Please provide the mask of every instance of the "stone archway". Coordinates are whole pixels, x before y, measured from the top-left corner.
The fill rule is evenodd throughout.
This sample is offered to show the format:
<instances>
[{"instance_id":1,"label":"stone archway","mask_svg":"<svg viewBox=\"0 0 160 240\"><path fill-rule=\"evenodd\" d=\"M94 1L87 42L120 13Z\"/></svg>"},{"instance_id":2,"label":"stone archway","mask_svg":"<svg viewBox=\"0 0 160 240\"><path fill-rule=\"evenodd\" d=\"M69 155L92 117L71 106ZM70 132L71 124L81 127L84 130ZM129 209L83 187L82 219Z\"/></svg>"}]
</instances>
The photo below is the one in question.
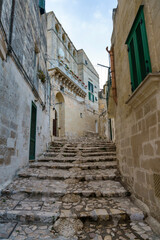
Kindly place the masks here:
<instances>
[{"instance_id":1,"label":"stone archway","mask_svg":"<svg viewBox=\"0 0 160 240\"><path fill-rule=\"evenodd\" d=\"M55 109L57 113L57 130L56 128L57 136L60 137L64 137L65 135L65 101L63 96L59 91L56 95L55 100Z\"/></svg>"}]
</instances>

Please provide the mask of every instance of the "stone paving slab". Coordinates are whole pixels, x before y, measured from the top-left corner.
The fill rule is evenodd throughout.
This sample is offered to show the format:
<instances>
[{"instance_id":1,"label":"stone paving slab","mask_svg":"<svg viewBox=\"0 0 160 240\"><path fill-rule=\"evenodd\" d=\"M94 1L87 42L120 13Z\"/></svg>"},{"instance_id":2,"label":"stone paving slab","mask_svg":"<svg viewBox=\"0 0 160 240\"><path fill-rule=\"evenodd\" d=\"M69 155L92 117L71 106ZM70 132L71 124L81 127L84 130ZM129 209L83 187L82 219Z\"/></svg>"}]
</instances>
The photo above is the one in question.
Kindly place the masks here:
<instances>
[{"instance_id":1,"label":"stone paving slab","mask_svg":"<svg viewBox=\"0 0 160 240\"><path fill-rule=\"evenodd\" d=\"M7 240L14 229L16 225L16 223L12 223L2 222L4 223L0 223L0 239L5 239L6 238Z\"/></svg>"},{"instance_id":2,"label":"stone paving slab","mask_svg":"<svg viewBox=\"0 0 160 240\"><path fill-rule=\"evenodd\" d=\"M153 233L151 229L147 224L139 222L122 223L117 224L116 222L111 222L110 224L105 222L101 222L97 223L95 222L87 221L84 223L84 227L82 233L78 235L78 239L81 240L90 240L88 239L97 240L159 240L160 238Z\"/></svg>"},{"instance_id":3,"label":"stone paving slab","mask_svg":"<svg viewBox=\"0 0 160 240\"><path fill-rule=\"evenodd\" d=\"M74 236L68 238L62 235L58 235L54 230L52 225L48 225L26 224L19 224L15 227L16 224L13 224L12 230L14 229L10 236L6 236L5 239L16 240L54 240L90 240L88 239L97 240L158 240L160 239L157 235L153 233L151 229L147 224L140 222L131 222L127 224L125 223L119 223L119 224L111 222L104 222L106 221L96 223L88 220L83 224L83 229L75 234ZM5 223L6 228L11 229L11 227ZM70 231L69 227L67 231ZM5 238L0 238L1 240Z\"/></svg>"},{"instance_id":4,"label":"stone paving slab","mask_svg":"<svg viewBox=\"0 0 160 240\"><path fill-rule=\"evenodd\" d=\"M0 237L0 239L7 240L5 239L16 240L54 240L90 240L88 239L97 240L159 240L160 237L153 233L151 229L147 224L140 222L120 223L119 224L112 222L104 222L106 221L96 223L96 222L88 220L84 222L82 230L78 232L73 236L68 238L62 235L58 235L54 230L53 225L25 224L15 224L17 223L12 224L2 223L0 225L0 229L5 227L7 232L9 232L12 234L4 237ZM69 227L68 230L69 232Z\"/></svg>"}]
</instances>

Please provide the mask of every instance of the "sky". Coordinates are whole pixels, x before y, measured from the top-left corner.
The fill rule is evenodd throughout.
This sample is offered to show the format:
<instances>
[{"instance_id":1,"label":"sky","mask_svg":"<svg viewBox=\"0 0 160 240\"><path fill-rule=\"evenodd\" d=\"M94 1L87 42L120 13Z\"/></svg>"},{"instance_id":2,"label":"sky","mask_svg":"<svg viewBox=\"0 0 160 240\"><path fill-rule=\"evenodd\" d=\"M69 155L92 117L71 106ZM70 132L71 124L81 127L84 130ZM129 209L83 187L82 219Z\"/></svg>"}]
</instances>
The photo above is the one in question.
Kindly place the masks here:
<instances>
[{"instance_id":1,"label":"sky","mask_svg":"<svg viewBox=\"0 0 160 240\"><path fill-rule=\"evenodd\" d=\"M105 83L107 79L107 68L97 66L97 63L107 66L109 65L109 61L108 54L105 49L106 47L111 45L111 37L113 25L112 22L112 9L117 7L117 0L46 0L46 12L53 11L64 29L73 43L77 50L80 49L84 50L91 61L93 65L96 69L100 77L100 88L102 88Z\"/></svg>"}]
</instances>

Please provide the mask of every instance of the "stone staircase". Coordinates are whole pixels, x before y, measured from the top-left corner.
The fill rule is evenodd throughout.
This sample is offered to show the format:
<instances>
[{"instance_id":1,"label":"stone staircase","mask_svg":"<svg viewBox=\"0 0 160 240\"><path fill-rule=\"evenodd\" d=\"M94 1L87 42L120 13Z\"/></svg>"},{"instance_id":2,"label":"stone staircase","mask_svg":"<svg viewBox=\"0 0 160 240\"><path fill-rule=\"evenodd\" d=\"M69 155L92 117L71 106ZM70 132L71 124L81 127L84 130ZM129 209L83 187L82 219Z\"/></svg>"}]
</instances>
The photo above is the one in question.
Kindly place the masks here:
<instances>
[{"instance_id":1,"label":"stone staircase","mask_svg":"<svg viewBox=\"0 0 160 240\"><path fill-rule=\"evenodd\" d=\"M85 239L104 240L109 240L144 239L151 239L158 240L160 238L153 233L148 225L144 222L145 218L144 213L132 203L129 196L130 194L123 186L120 181L120 175L117 168L116 155L116 146L112 143L108 143L97 138L84 138L77 140L59 139L54 141L46 152L36 161L31 161L29 167L20 171L17 178L6 188L2 192L0 200L0 239L8 239L25 240L38 239L81 240Z\"/></svg>"}]
</instances>

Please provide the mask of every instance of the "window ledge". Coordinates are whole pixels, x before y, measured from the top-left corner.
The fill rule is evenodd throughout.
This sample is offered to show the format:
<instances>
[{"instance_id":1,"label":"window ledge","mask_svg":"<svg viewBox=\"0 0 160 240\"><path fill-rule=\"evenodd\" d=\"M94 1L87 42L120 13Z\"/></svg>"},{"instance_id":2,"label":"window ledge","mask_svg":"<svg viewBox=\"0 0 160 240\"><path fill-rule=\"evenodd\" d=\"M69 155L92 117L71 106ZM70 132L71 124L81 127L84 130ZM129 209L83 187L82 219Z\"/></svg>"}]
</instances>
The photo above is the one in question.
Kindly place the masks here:
<instances>
[{"instance_id":1,"label":"window ledge","mask_svg":"<svg viewBox=\"0 0 160 240\"><path fill-rule=\"evenodd\" d=\"M159 89L160 89L160 73L151 73L146 76L146 77L132 94L126 102L126 103L134 108L138 107L141 103L145 101L148 97L152 95Z\"/></svg>"}]
</instances>

